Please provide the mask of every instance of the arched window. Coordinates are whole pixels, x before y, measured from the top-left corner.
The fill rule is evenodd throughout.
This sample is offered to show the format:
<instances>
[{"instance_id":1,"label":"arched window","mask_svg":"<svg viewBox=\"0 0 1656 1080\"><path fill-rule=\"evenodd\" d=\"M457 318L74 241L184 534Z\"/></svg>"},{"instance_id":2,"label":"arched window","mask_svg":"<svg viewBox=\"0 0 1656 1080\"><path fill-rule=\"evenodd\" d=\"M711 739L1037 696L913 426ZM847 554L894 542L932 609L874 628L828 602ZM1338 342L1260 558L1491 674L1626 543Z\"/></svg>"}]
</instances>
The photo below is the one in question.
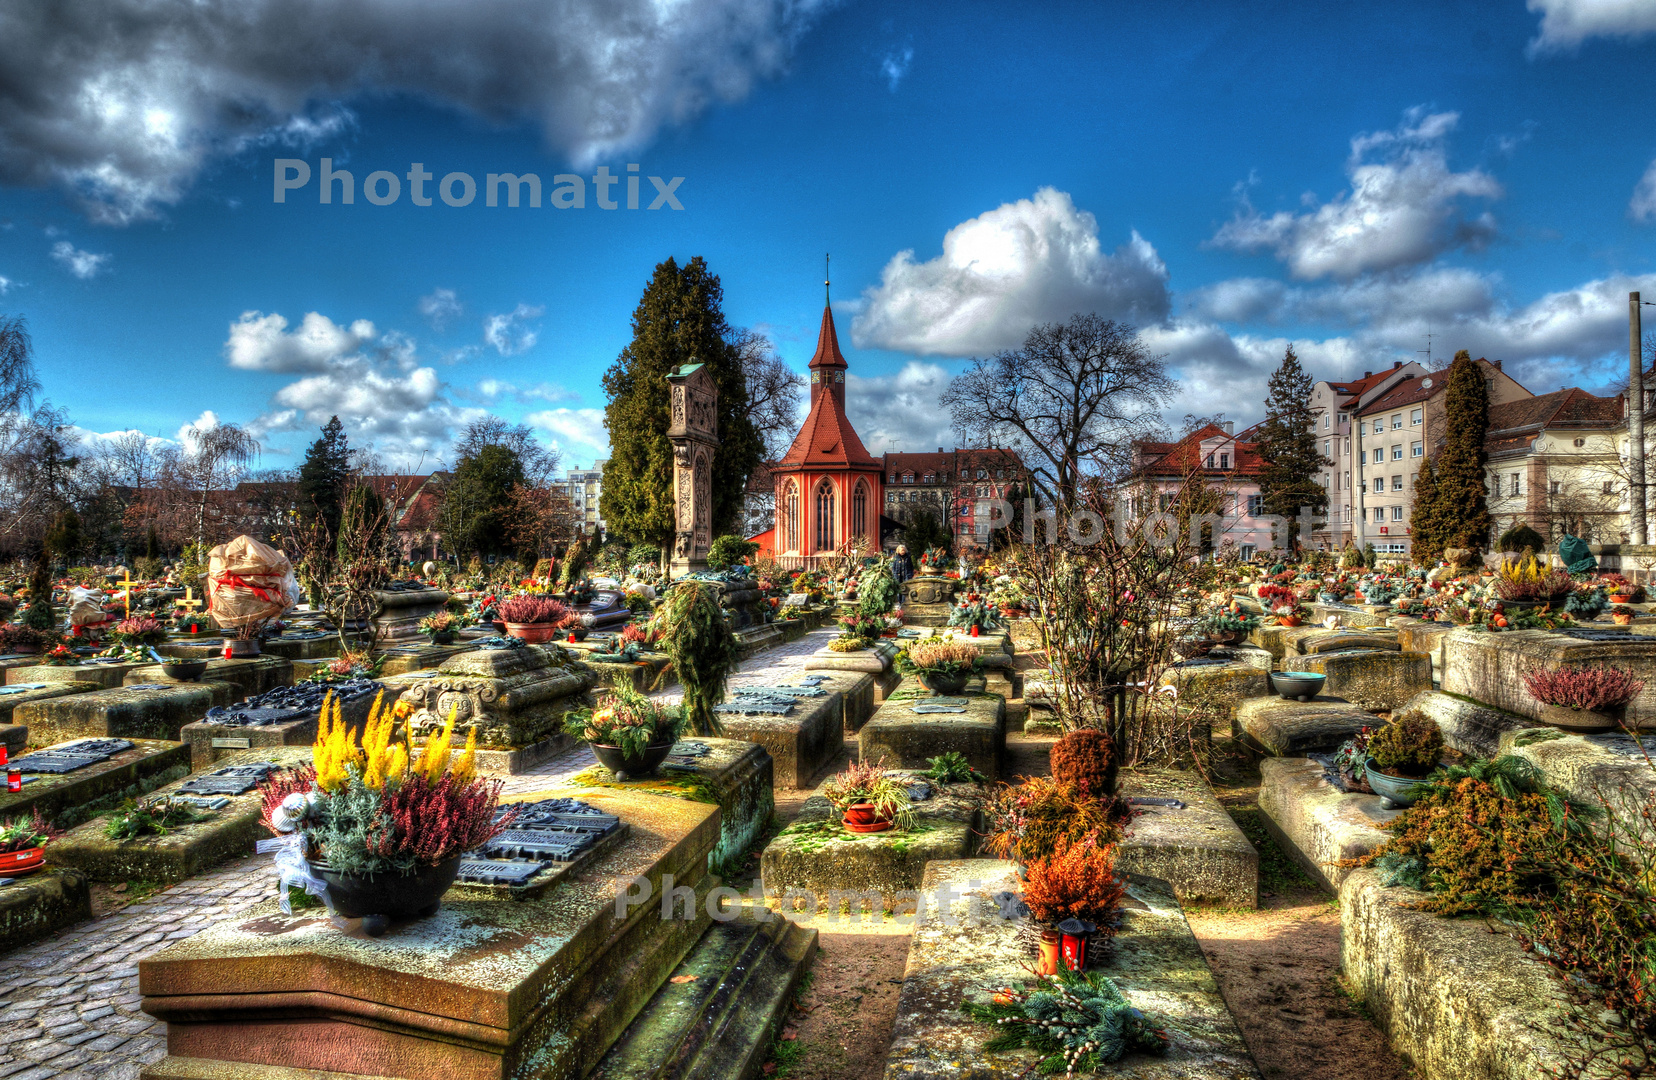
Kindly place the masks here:
<instances>
[{"instance_id":1,"label":"arched window","mask_svg":"<svg viewBox=\"0 0 1656 1080\"><path fill-rule=\"evenodd\" d=\"M816 487L816 551L832 551L836 546L834 523L834 489L831 481L825 476Z\"/></svg>"},{"instance_id":2,"label":"arched window","mask_svg":"<svg viewBox=\"0 0 1656 1080\"><path fill-rule=\"evenodd\" d=\"M786 532L786 550L797 553L799 549L800 499L799 485L791 478L787 483L784 496Z\"/></svg>"},{"instance_id":3,"label":"arched window","mask_svg":"<svg viewBox=\"0 0 1656 1080\"><path fill-rule=\"evenodd\" d=\"M866 482L859 480L854 489L852 503L851 536L867 536L867 510L868 488Z\"/></svg>"}]
</instances>

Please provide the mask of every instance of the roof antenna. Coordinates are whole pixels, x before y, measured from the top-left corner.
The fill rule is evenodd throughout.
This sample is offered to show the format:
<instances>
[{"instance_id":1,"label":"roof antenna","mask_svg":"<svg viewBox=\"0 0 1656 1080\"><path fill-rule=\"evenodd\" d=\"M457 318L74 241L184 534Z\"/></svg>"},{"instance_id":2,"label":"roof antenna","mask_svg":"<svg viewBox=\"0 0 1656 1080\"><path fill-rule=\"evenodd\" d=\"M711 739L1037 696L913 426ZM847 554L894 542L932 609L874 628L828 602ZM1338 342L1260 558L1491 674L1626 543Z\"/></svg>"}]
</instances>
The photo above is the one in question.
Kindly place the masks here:
<instances>
[{"instance_id":1,"label":"roof antenna","mask_svg":"<svg viewBox=\"0 0 1656 1080\"><path fill-rule=\"evenodd\" d=\"M830 278L829 273L830 255L825 252L825 305L829 304L829 292Z\"/></svg>"},{"instance_id":2,"label":"roof antenna","mask_svg":"<svg viewBox=\"0 0 1656 1080\"><path fill-rule=\"evenodd\" d=\"M1417 354L1424 354L1427 358L1427 362L1429 369L1432 362L1432 339L1434 335L1430 328L1430 323L1426 337L1427 341L1427 347L1423 350L1417 350Z\"/></svg>"}]
</instances>

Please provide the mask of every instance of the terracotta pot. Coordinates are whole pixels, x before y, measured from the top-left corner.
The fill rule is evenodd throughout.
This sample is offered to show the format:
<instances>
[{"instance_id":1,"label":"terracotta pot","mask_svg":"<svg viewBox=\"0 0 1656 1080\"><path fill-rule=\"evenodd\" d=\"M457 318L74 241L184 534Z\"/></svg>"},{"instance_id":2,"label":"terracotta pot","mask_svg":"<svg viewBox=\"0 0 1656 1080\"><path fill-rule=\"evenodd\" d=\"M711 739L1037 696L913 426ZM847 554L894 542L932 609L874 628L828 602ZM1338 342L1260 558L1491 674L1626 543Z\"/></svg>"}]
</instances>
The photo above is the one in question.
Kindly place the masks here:
<instances>
[{"instance_id":1,"label":"terracotta pot","mask_svg":"<svg viewBox=\"0 0 1656 1080\"><path fill-rule=\"evenodd\" d=\"M1301 618L1297 616L1281 616L1278 620L1280 626L1291 628L1300 626L1302 622Z\"/></svg>"},{"instance_id":2,"label":"terracotta pot","mask_svg":"<svg viewBox=\"0 0 1656 1080\"><path fill-rule=\"evenodd\" d=\"M540 623L524 624L507 622L505 625L508 633L512 636L518 637L530 644L539 644L553 641L557 635L557 629L553 623Z\"/></svg>"},{"instance_id":3,"label":"terracotta pot","mask_svg":"<svg viewBox=\"0 0 1656 1080\"><path fill-rule=\"evenodd\" d=\"M0 854L0 877L15 877L34 872L42 867L44 860L44 848L35 847L13 852Z\"/></svg>"},{"instance_id":4,"label":"terracotta pot","mask_svg":"<svg viewBox=\"0 0 1656 1080\"><path fill-rule=\"evenodd\" d=\"M1634 616L1627 614L1612 614L1612 620L1617 625L1630 625L1633 621Z\"/></svg>"},{"instance_id":5,"label":"terracotta pot","mask_svg":"<svg viewBox=\"0 0 1656 1080\"><path fill-rule=\"evenodd\" d=\"M892 818L879 816L873 803L862 802L850 805L845 809L842 819L843 826L849 831L855 833L875 833L890 830L896 825Z\"/></svg>"},{"instance_id":6,"label":"terracotta pot","mask_svg":"<svg viewBox=\"0 0 1656 1080\"><path fill-rule=\"evenodd\" d=\"M1053 975L1058 972L1061 956L1062 935L1056 930L1042 930L1040 935L1038 958L1035 973L1040 976Z\"/></svg>"},{"instance_id":7,"label":"terracotta pot","mask_svg":"<svg viewBox=\"0 0 1656 1080\"><path fill-rule=\"evenodd\" d=\"M1612 604L1628 604L1632 602L1630 596L1623 594L1613 594L1608 597L1608 602Z\"/></svg>"},{"instance_id":8,"label":"terracotta pot","mask_svg":"<svg viewBox=\"0 0 1656 1080\"><path fill-rule=\"evenodd\" d=\"M1605 713L1561 706L1542 704L1540 711L1540 718L1543 722L1567 731L1583 733L1595 733L1616 730L1620 725L1614 716Z\"/></svg>"}]
</instances>

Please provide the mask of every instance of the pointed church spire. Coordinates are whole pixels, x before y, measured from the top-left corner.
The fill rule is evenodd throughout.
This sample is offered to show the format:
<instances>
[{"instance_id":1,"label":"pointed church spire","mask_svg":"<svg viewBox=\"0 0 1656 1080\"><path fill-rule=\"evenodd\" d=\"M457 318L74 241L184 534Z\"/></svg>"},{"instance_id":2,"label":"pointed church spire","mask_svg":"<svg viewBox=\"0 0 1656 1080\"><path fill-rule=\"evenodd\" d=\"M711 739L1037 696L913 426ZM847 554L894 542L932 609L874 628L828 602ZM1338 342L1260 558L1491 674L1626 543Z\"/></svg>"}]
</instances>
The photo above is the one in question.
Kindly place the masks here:
<instances>
[{"instance_id":1,"label":"pointed church spire","mask_svg":"<svg viewBox=\"0 0 1656 1080\"><path fill-rule=\"evenodd\" d=\"M831 304L829 288L831 281L831 275L829 272L831 258L830 254L825 253L825 305Z\"/></svg>"}]
</instances>

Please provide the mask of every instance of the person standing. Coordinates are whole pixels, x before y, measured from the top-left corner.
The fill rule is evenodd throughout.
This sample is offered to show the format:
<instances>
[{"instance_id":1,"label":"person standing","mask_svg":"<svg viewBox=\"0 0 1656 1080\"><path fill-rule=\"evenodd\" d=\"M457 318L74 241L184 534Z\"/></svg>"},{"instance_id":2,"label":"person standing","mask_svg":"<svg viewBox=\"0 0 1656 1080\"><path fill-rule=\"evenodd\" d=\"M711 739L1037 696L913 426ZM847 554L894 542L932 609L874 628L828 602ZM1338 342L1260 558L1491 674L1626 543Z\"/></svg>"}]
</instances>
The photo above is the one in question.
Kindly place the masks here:
<instances>
[{"instance_id":1,"label":"person standing","mask_svg":"<svg viewBox=\"0 0 1656 1080\"><path fill-rule=\"evenodd\" d=\"M899 585L914 576L914 567L905 545L899 544L892 562L892 572Z\"/></svg>"}]
</instances>

